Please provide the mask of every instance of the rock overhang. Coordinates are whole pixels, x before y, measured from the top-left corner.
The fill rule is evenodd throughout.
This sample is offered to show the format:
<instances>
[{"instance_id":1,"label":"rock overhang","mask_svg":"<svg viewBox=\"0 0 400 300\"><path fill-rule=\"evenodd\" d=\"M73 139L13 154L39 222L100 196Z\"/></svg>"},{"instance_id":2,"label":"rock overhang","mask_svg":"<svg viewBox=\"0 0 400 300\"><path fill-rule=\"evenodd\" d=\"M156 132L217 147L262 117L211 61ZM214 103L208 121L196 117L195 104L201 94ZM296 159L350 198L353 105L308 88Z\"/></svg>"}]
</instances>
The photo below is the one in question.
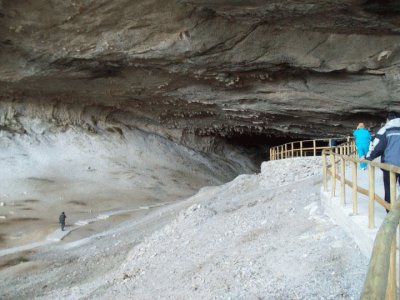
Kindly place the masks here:
<instances>
[{"instance_id":1,"label":"rock overhang","mask_svg":"<svg viewBox=\"0 0 400 300\"><path fill-rule=\"evenodd\" d=\"M95 131L99 121L149 130L193 147L198 143L198 138L245 142L252 136L261 143L269 139L270 144L288 140L349 135L359 121L364 121L373 131L379 127L388 109L400 109L400 67L400 32L396 2L380 3L372 1L330 1L322 3L314 1L217 1L171 1L151 0L134 1L52 1L18 2L2 0L0 4L1 61L0 78L2 109L15 118L26 115L37 116L59 124L73 123L83 125Z\"/></svg>"}]
</instances>

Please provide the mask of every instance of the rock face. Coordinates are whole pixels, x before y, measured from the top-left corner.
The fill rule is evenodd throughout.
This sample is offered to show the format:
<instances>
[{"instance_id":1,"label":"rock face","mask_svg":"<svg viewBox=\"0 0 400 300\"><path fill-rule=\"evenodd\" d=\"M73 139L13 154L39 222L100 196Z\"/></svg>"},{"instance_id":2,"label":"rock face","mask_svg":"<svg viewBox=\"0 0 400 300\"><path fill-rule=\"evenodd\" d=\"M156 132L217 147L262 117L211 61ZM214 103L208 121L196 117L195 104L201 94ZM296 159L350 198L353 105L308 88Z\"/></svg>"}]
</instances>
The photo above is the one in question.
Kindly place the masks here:
<instances>
[{"instance_id":1,"label":"rock face","mask_svg":"<svg viewBox=\"0 0 400 300\"><path fill-rule=\"evenodd\" d=\"M278 138L296 139L348 135L360 120L375 130L384 120L385 112L390 109L400 109L400 8L394 1L354 1L335 0L327 1L272 1L250 0L246 1L164 0L67 0L30 0L22 1L2 0L0 4L0 87L1 129L13 132L25 132L18 119L22 117L38 117L61 126L72 124L81 126L95 132L99 122L138 128L159 134L186 145L208 150L215 147L215 140L262 136L270 140L271 145Z\"/></svg>"}]
</instances>

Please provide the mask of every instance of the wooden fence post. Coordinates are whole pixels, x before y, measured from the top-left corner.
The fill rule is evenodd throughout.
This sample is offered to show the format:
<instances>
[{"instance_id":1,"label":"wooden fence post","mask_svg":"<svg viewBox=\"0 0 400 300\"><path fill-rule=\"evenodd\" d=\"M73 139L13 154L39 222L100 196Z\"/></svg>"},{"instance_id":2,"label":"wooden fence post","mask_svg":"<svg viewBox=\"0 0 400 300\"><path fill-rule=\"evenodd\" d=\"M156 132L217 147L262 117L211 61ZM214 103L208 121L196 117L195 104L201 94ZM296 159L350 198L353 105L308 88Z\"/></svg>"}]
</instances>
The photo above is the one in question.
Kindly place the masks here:
<instances>
[{"instance_id":1,"label":"wooden fence post","mask_svg":"<svg viewBox=\"0 0 400 300\"><path fill-rule=\"evenodd\" d=\"M397 299L397 284L396 267L396 255L397 251L396 246L396 233L393 237L391 248L389 274L387 292L387 299ZM396 201L396 184L397 182L396 173L390 170L390 208L392 211L395 207Z\"/></svg>"},{"instance_id":2,"label":"wooden fence post","mask_svg":"<svg viewBox=\"0 0 400 300\"><path fill-rule=\"evenodd\" d=\"M336 181L336 169L335 156L332 151L330 155L331 161L331 169L332 167L331 174L331 196L334 197L335 197Z\"/></svg>"},{"instance_id":3,"label":"wooden fence post","mask_svg":"<svg viewBox=\"0 0 400 300\"><path fill-rule=\"evenodd\" d=\"M367 226L371 229L375 227L374 211L375 207L374 208L375 201L374 203L375 193L375 167L368 163L369 186L369 192L368 217L369 225Z\"/></svg>"},{"instance_id":4,"label":"wooden fence post","mask_svg":"<svg viewBox=\"0 0 400 300\"><path fill-rule=\"evenodd\" d=\"M356 162L352 162L352 195L353 211L353 215L359 214L358 213L358 202L357 195L358 197L357 188L357 164Z\"/></svg>"},{"instance_id":5,"label":"wooden fence post","mask_svg":"<svg viewBox=\"0 0 400 300\"><path fill-rule=\"evenodd\" d=\"M300 157L303 157L303 141L300 141Z\"/></svg>"},{"instance_id":6,"label":"wooden fence post","mask_svg":"<svg viewBox=\"0 0 400 300\"><path fill-rule=\"evenodd\" d=\"M294 156L294 145L292 141L291 146L291 155L293 159Z\"/></svg>"},{"instance_id":7,"label":"wooden fence post","mask_svg":"<svg viewBox=\"0 0 400 300\"><path fill-rule=\"evenodd\" d=\"M388 284L386 292L386 299L393 300L397 299L396 294L397 294L396 279L396 234L394 234L391 246L390 261L388 279Z\"/></svg>"},{"instance_id":8,"label":"wooden fence post","mask_svg":"<svg viewBox=\"0 0 400 300\"><path fill-rule=\"evenodd\" d=\"M316 154L316 140L313 140L313 155L315 158Z\"/></svg>"},{"instance_id":9,"label":"wooden fence post","mask_svg":"<svg viewBox=\"0 0 400 300\"><path fill-rule=\"evenodd\" d=\"M287 144L284 145L285 151L285 158L288 158L288 151Z\"/></svg>"},{"instance_id":10,"label":"wooden fence post","mask_svg":"<svg viewBox=\"0 0 400 300\"><path fill-rule=\"evenodd\" d=\"M390 202L391 200L390 208L393 209L395 205L396 199L396 173L392 171L390 171Z\"/></svg>"},{"instance_id":11,"label":"wooden fence post","mask_svg":"<svg viewBox=\"0 0 400 300\"><path fill-rule=\"evenodd\" d=\"M322 151L322 156L323 172L323 191L326 192L327 190L327 168L326 159L326 155L325 151Z\"/></svg>"},{"instance_id":12,"label":"wooden fence post","mask_svg":"<svg viewBox=\"0 0 400 300\"><path fill-rule=\"evenodd\" d=\"M341 205L344 206L346 202L345 189L345 161L343 157L340 158L341 168L341 176L340 180L341 184L341 197L340 195L341 201Z\"/></svg>"}]
</instances>

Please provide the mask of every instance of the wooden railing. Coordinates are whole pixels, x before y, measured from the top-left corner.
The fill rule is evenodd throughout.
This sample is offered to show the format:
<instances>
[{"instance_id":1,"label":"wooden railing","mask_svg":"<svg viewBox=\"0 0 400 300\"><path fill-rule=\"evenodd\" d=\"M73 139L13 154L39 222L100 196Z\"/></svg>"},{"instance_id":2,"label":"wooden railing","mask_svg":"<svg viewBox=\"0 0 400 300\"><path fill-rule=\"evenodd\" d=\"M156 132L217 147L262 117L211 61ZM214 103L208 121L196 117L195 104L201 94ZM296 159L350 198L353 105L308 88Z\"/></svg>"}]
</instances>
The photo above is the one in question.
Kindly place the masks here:
<instances>
[{"instance_id":1,"label":"wooden railing","mask_svg":"<svg viewBox=\"0 0 400 300\"><path fill-rule=\"evenodd\" d=\"M396 282L396 230L399 223L400 209L400 205L396 198L396 174L400 174L400 168L392 165L368 161L364 161L368 164L368 189L362 187L358 185L357 165L361 160L349 155L346 147L344 151L330 150L323 150L322 154L323 166L323 189L327 192L328 184L328 176L331 184L330 191L332 197L336 197L336 185L338 180L340 187L340 205L345 205L346 201L346 196L345 189L347 184L352 190L352 207L353 215L358 214L358 194L362 194L368 196L368 228L375 228L375 204L376 202L388 210L393 211L385 219L376 239L372 256L369 270L363 293L362 299L394 299L398 299L398 294ZM386 203L380 196L375 193L375 168L377 167L389 172L390 176L390 194L391 204ZM351 180L347 179L345 175L346 164L351 166ZM380 293L384 289L384 297L375 297L376 293ZM382 246L383 243L390 242ZM381 260L385 260L384 264Z\"/></svg>"},{"instance_id":2,"label":"wooden railing","mask_svg":"<svg viewBox=\"0 0 400 300\"><path fill-rule=\"evenodd\" d=\"M336 197L336 186L338 180L340 187L340 205L344 206L346 202L346 185L352 189L352 207L353 215L358 215L358 193L368 196L368 228L375 228L375 202L390 211L384 220L376 237L368 271L361 296L361 300L372 299L400 299L399 287L397 283L397 278L400 274L400 265L396 266L397 248L397 242L396 235L400 220L400 196L396 201L396 174L400 174L400 168L392 165L368 161L363 161L368 164L368 189L358 185L358 170L357 166L361 161L357 158L355 145L353 139L349 139L338 146L332 146L331 139L320 139L294 142L270 148L270 159L274 160L302 156L314 156L321 155L323 163L323 189L326 193L328 189L328 180L330 176L330 192L332 197ZM390 176L390 195L391 203L389 204L380 196L375 193L375 168L380 168L389 172ZM346 178L345 170L347 165L351 165L351 180Z\"/></svg>"},{"instance_id":3,"label":"wooden railing","mask_svg":"<svg viewBox=\"0 0 400 300\"><path fill-rule=\"evenodd\" d=\"M396 202L396 174L400 174L400 168L392 165L369 161L363 161L368 164L368 171L369 185L368 189L361 187L357 185L358 173L357 165L361 161L354 157L346 155L335 153L335 151L326 150L322 153L323 167L323 185L324 191L327 191L327 182L328 176L335 179L340 182L340 202L344 205L346 201L345 196L345 185L351 187L353 191L352 196L353 205L356 209L358 200L358 193L363 194L369 197L369 213L368 217L369 223L369 228L375 228L375 217L374 206L376 201L378 203L386 209L390 210L391 206L381 197L375 193L375 168L377 167L385 170L390 173L390 190L391 202L394 206ZM351 181L345 178L345 164L351 164L352 168L352 172ZM336 181L331 179L331 196L336 197ZM331 162L328 166L327 158L328 156L330 162L335 161L334 165ZM356 210L352 213L357 214Z\"/></svg>"},{"instance_id":4,"label":"wooden railing","mask_svg":"<svg viewBox=\"0 0 400 300\"><path fill-rule=\"evenodd\" d=\"M344 147L350 147L349 151L354 152L355 148L354 143L347 143L343 144L344 142L348 142L352 139L348 138L347 139L341 138L337 138L333 139L321 139L309 140L297 141L270 148L270 160L276 160L280 159L297 157L312 156L320 156L324 150L330 149L334 149L340 153L344 152ZM339 146L332 146L333 142L343 143Z\"/></svg>"},{"instance_id":5,"label":"wooden railing","mask_svg":"<svg viewBox=\"0 0 400 300\"><path fill-rule=\"evenodd\" d=\"M360 299L364 300L375 299L398 299L399 297L398 290L396 286L396 230L398 226L400 218L400 201L397 201L392 210L387 216L382 224L376 237L367 275Z\"/></svg>"}]
</instances>

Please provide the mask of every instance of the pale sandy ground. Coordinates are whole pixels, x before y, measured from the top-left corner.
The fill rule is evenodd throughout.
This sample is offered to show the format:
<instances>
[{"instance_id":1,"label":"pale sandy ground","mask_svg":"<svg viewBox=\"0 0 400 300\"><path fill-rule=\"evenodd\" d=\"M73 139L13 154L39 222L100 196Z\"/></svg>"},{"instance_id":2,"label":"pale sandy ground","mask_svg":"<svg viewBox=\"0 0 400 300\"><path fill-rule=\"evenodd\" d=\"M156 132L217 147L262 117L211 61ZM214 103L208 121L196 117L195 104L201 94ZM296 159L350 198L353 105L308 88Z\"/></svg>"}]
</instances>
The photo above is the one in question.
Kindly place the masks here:
<instances>
[{"instance_id":1,"label":"pale sandy ground","mask_svg":"<svg viewBox=\"0 0 400 300\"><path fill-rule=\"evenodd\" d=\"M177 299L355 299L359 296L365 276L368 262L355 244L343 231L321 212L320 203L321 171L320 158L298 158L274 162L263 163L261 174L243 175L223 185L203 188L194 196L186 200L151 210L141 218L131 219L86 238L52 244L32 251L7 257L15 265L2 268L0 272L0 299L7 299Z\"/></svg>"},{"instance_id":2,"label":"pale sandy ground","mask_svg":"<svg viewBox=\"0 0 400 300\"><path fill-rule=\"evenodd\" d=\"M132 210L145 206L162 204L168 202L181 200L193 194L202 186L220 184L229 180L243 170L249 170L251 163L239 155L238 162L225 160L220 157L198 153L159 137L136 130L123 130L121 134L107 130L94 134L71 128L63 132L52 132L52 128L38 120L30 120L27 135L12 136L0 130L0 250L41 241L58 228L58 215L64 210L67 216L67 229L79 221L95 218L100 214L123 210ZM66 237L66 241L78 239L108 228L125 219L145 215L149 211L140 211L106 219L74 231Z\"/></svg>"}]
</instances>

